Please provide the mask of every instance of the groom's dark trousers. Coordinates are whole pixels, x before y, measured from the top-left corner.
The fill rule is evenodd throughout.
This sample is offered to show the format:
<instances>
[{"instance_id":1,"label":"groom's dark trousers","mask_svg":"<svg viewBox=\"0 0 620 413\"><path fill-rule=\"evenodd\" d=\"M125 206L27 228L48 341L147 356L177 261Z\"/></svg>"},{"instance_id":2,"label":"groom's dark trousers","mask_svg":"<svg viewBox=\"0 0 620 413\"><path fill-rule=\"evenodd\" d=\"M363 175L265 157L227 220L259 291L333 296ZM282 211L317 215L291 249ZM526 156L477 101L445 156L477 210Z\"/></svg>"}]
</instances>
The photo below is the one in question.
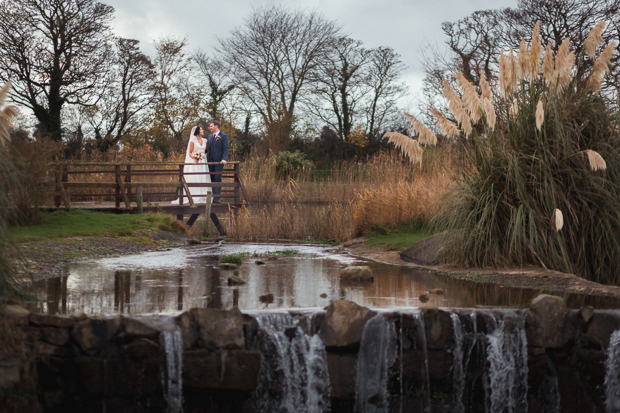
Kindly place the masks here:
<instances>
[{"instance_id":1,"label":"groom's dark trousers","mask_svg":"<svg viewBox=\"0 0 620 413\"><path fill-rule=\"evenodd\" d=\"M212 134L208 137L207 162L220 162L223 160L227 161L229 149L229 139L227 135L221 132L215 139ZM221 174L225 165L219 164L221 165L209 165L210 176L213 183L222 182ZM220 200L221 187L213 187L214 202L219 202Z\"/></svg>"}]
</instances>

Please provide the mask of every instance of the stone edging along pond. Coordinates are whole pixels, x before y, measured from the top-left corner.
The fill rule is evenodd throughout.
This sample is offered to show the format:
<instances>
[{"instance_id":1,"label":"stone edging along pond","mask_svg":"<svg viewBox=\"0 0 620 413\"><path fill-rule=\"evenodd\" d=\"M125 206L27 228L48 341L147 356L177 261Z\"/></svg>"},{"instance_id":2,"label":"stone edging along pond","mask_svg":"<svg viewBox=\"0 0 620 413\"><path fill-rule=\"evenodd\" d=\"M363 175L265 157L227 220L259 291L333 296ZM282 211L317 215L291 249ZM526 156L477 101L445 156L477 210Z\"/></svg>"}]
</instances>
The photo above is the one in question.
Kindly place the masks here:
<instances>
[{"instance_id":1,"label":"stone edging along pond","mask_svg":"<svg viewBox=\"0 0 620 413\"><path fill-rule=\"evenodd\" d=\"M604 411L610 397L610 385L620 374L615 357L619 346L620 311L600 311L587 307L570 311L561 298L541 294L528 309L405 309L378 312L341 299L323 310L242 313L237 309L227 310L196 308L176 316L138 316L72 317L31 313L17 304L5 307L0 358L0 386L5 402L19 400L30 408L23 411L171 411L171 406L183 404L186 412L205 405L216 411L269 411L280 403L310 403L311 399L330 406L333 411L357 411L371 405L393 411L420 411L432 406L432 411L482 411L486 403L508 403L507 407L529 406L531 412L557 407L562 412ZM293 366L306 361L307 367Z\"/></svg>"}]
</instances>

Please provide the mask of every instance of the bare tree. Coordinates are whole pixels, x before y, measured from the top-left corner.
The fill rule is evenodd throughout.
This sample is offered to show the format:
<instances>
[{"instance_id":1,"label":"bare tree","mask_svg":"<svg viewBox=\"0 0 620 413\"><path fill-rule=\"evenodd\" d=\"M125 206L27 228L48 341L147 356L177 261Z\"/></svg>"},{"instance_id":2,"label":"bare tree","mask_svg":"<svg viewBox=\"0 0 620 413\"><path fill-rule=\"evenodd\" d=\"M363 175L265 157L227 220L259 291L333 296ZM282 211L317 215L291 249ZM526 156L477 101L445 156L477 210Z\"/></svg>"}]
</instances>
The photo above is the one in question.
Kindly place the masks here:
<instances>
[{"instance_id":1,"label":"bare tree","mask_svg":"<svg viewBox=\"0 0 620 413\"><path fill-rule=\"evenodd\" d=\"M139 116L153 101L153 90L154 67L149 58L140 51L137 40L119 38L116 42L117 48L113 68L110 73L107 91L101 98L97 104L83 109L95 135L95 145L103 152L116 145L127 132L136 128Z\"/></svg>"},{"instance_id":2,"label":"bare tree","mask_svg":"<svg viewBox=\"0 0 620 413\"><path fill-rule=\"evenodd\" d=\"M402 71L405 67L400 60L400 55L389 47L381 47L372 50L368 80L368 86L371 90L370 95L370 100L366 109L366 113L367 135L376 136L390 118L396 111L398 99L405 95L407 91L407 87L401 83L397 83L400 77Z\"/></svg>"},{"instance_id":3,"label":"bare tree","mask_svg":"<svg viewBox=\"0 0 620 413\"><path fill-rule=\"evenodd\" d=\"M151 115L152 134L160 140L167 136L172 139L172 145L177 149L183 149L184 132L188 129L190 123L198 120L202 92L192 81L190 72L192 59L186 52L187 39L178 39L171 37L165 37L155 42L156 54L154 61L156 76L154 86L154 103ZM162 148L163 143L157 145Z\"/></svg>"},{"instance_id":4,"label":"bare tree","mask_svg":"<svg viewBox=\"0 0 620 413\"><path fill-rule=\"evenodd\" d=\"M207 112L211 119L218 119L225 98L228 97L235 87L231 77L232 73L231 67L213 58L208 56L203 51L198 51L193 57L196 64L207 82L207 97L205 104Z\"/></svg>"},{"instance_id":5,"label":"bare tree","mask_svg":"<svg viewBox=\"0 0 620 413\"><path fill-rule=\"evenodd\" d=\"M95 103L104 88L103 81L110 65L112 36L109 25L114 9L110 6L91 0L16 0L0 2L0 79L4 81L11 80L13 84L12 98L15 102L31 109L39 123L39 131L57 141L62 140L62 109L65 104L90 105Z\"/></svg>"},{"instance_id":6,"label":"bare tree","mask_svg":"<svg viewBox=\"0 0 620 413\"><path fill-rule=\"evenodd\" d=\"M316 85L307 105L309 110L321 121L333 129L341 140L346 142L355 124L359 119L358 105L361 105L363 100L370 92L367 79L371 52L362 47L362 42L346 37L341 37L335 43L328 57L320 62L316 76Z\"/></svg>"},{"instance_id":7,"label":"bare tree","mask_svg":"<svg viewBox=\"0 0 620 413\"><path fill-rule=\"evenodd\" d=\"M235 68L235 77L241 94L250 101L260 116L266 130L266 141L270 149L277 151L284 149L289 141L295 118L295 108L301 94L305 93L310 83L311 75L317 68L319 62L327 56L330 46L337 37L339 29L335 23L324 18L315 12L293 12L279 5L254 11L244 25L233 30L229 38L220 40L219 52L227 63Z\"/></svg>"}]
</instances>

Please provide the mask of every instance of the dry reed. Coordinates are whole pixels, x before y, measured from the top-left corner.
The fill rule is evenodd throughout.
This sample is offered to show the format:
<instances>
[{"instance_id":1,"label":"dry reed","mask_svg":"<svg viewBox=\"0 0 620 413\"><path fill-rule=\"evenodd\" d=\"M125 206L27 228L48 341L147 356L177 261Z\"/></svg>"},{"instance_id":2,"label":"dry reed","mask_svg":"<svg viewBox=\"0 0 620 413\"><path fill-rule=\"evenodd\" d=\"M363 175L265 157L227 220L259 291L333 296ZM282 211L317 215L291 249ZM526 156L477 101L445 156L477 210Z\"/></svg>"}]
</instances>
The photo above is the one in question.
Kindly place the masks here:
<instances>
[{"instance_id":1,"label":"dry reed","mask_svg":"<svg viewBox=\"0 0 620 413\"><path fill-rule=\"evenodd\" d=\"M450 138L454 138L459 137L460 131L456 125L448 120L444 115L435 108L431 107L431 112L438 120L436 124L442 131L446 137Z\"/></svg>"},{"instance_id":2,"label":"dry reed","mask_svg":"<svg viewBox=\"0 0 620 413\"><path fill-rule=\"evenodd\" d=\"M397 132L387 132L384 136L384 138L388 138L388 142L393 144L396 148L401 150L405 156L409 159L411 163L418 163L421 167L422 161L422 154L423 150L417 141L405 135L401 134Z\"/></svg>"},{"instance_id":3,"label":"dry reed","mask_svg":"<svg viewBox=\"0 0 620 413\"><path fill-rule=\"evenodd\" d=\"M593 171L602 170L606 170L607 166L605 161L603 157L597 152L592 150L587 150L584 152L586 152L591 170Z\"/></svg>"},{"instance_id":4,"label":"dry reed","mask_svg":"<svg viewBox=\"0 0 620 413\"><path fill-rule=\"evenodd\" d=\"M593 69L588 82L588 87L592 90L597 90L601 85L603 81L605 74L609 72L609 67L608 65L610 61L616 46L615 42L611 42L603 51L596 60L594 64Z\"/></svg>"},{"instance_id":5,"label":"dry reed","mask_svg":"<svg viewBox=\"0 0 620 413\"><path fill-rule=\"evenodd\" d=\"M490 99L492 98L492 94L490 86L483 71L481 69L480 74L480 79L479 83L481 91L481 96L484 100L484 98Z\"/></svg>"},{"instance_id":6,"label":"dry reed","mask_svg":"<svg viewBox=\"0 0 620 413\"><path fill-rule=\"evenodd\" d=\"M536 127L540 132L543 123L544 121L544 107L543 103L542 98L538 101L536 111Z\"/></svg>"},{"instance_id":7,"label":"dry reed","mask_svg":"<svg viewBox=\"0 0 620 413\"><path fill-rule=\"evenodd\" d=\"M482 104L476 90L475 86L465 78L462 74L457 72L455 75L458 83L463 93L462 96L462 100L463 104L471 119L474 124L477 123L480 118L480 112Z\"/></svg>"},{"instance_id":8,"label":"dry reed","mask_svg":"<svg viewBox=\"0 0 620 413\"><path fill-rule=\"evenodd\" d=\"M541 22L537 21L534 28L532 37L530 53L530 58L529 77L531 81L538 76L540 68L540 57L542 50L541 40L540 35L540 23Z\"/></svg>"},{"instance_id":9,"label":"dry reed","mask_svg":"<svg viewBox=\"0 0 620 413\"><path fill-rule=\"evenodd\" d=\"M443 95L447 100L449 104L449 109L454 115L456 119L464 133L466 138L471 134L472 130L472 126L470 118L467 113L463 106L461 99L448 82L444 79L442 83L444 87L443 91Z\"/></svg>"},{"instance_id":10,"label":"dry reed","mask_svg":"<svg viewBox=\"0 0 620 413\"><path fill-rule=\"evenodd\" d=\"M437 141L435 134L411 114L405 112L406 116L412 125L412 130L418 134L418 140L420 144L436 145Z\"/></svg>"}]
</instances>

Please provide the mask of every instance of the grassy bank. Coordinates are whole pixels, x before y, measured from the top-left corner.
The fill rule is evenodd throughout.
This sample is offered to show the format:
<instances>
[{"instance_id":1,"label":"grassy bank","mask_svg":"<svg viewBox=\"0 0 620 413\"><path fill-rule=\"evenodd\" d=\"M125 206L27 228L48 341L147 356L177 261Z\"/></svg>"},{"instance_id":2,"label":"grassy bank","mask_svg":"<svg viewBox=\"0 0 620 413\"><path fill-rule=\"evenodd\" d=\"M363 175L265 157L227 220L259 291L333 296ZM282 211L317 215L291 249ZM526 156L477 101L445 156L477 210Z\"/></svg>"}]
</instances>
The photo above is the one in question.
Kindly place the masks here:
<instances>
[{"instance_id":1,"label":"grassy bank","mask_svg":"<svg viewBox=\"0 0 620 413\"><path fill-rule=\"evenodd\" d=\"M426 226L406 224L400 224L395 226L373 226L366 232L367 244L371 246L382 246L387 249L394 250L402 250L407 248L415 243L432 235L432 233Z\"/></svg>"},{"instance_id":2,"label":"grassy bank","mask_svg":"<svg viewBox=\"0 0 620 413\"><path fill-rule=\"evenodd\" d=\"M137 231L144 229L153 230L180 230L181 226L169 215L151 214L140 215L126 214L120 215L82 210L73 210L69 211L59 211L43 214L41 224L17 227L10 227L9 232L16 241L20 242L74 236L100 235L115 236L131 236Z\"/></svg>"}]
</instances>

